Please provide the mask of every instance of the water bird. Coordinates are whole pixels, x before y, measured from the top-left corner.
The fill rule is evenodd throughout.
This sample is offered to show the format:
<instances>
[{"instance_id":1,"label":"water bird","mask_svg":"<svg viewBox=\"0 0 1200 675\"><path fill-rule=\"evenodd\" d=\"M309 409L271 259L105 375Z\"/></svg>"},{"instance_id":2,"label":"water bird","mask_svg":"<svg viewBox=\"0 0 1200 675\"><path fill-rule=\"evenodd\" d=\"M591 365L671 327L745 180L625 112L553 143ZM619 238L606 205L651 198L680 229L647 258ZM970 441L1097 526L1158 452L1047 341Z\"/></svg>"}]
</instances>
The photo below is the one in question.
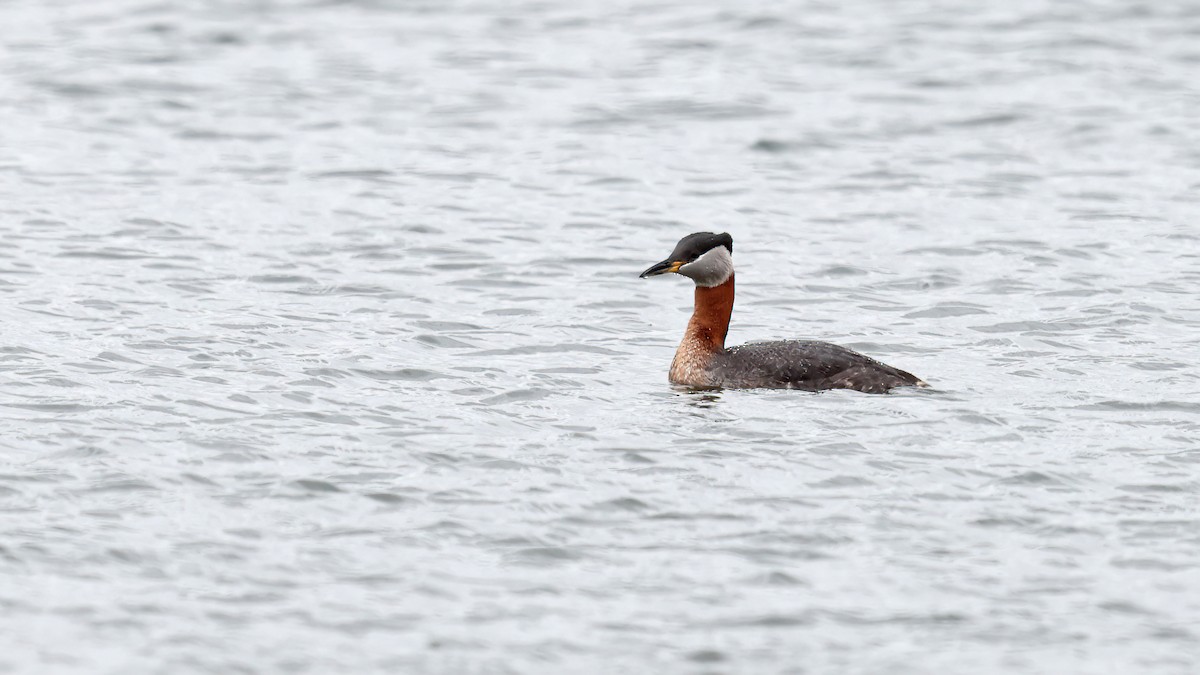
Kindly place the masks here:
<instances>
[{"instance_id":1,"label":"water bird","mask_svg":"<svg viewBox=\"0 0 1200 675\"><path fill-rule=\"evenodd\" d=\"M749 343L729 348L725 346L734 300L733 238L727 233L698 232L682 237L669 257L643 271L639 278L675 273L691 278L695 284L694 310L670 367L669 379L672 384L701 388L785 388L812 391L831 389L850 389L868 393L885 393L894 387L907 386L927 387L926 383L912 374L885 364L847 348L826 342L791 340Z\"/></svg>"}]
</instances>

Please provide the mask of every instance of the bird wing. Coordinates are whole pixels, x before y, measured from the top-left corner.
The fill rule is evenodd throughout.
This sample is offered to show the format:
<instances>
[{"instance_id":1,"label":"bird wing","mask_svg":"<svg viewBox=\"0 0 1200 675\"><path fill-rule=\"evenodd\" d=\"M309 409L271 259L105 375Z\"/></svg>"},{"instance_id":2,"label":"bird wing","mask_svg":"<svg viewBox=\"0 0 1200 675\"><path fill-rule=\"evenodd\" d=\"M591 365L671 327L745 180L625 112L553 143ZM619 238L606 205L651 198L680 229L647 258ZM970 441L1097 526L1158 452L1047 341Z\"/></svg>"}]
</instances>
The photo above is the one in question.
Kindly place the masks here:
<instances>
[{"instance_id":1,"label":"bird wing","mask_svg":"<svg viewBox=\"0 0 1200 675\"><path fill-rule=\"evenodd\" d=\"M853 350L826 342L812 341L775 341L750 343L728 349L719 366L720 373L729 382L763 382L759 386L774 386L813 390L837 388L847 388L871 392L885 391L896 386L919 383L918 378L906 372L886 365Z\"/></svg>"}]
</instances>

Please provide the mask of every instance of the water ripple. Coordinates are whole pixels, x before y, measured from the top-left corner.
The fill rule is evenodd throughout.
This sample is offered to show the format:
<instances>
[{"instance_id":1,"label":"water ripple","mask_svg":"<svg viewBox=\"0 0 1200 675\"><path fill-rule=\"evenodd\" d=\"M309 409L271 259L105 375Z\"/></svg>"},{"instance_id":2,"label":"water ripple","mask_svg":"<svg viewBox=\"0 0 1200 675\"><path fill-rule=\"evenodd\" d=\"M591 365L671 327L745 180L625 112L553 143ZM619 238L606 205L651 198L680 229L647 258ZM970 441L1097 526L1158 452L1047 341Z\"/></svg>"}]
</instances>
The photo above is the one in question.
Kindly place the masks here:
<instances>
[{"instance_id":1,"label":"water ripple","mask_svg":"<svg viewBox=\"0 0 1200 675\"><path fill-rule=\"evenodd\" d=\"M269 672L1031 672L1196 672L1199 460L1195 214L1200 173L1194 91L1200 12L1181 3L1000 4L756 3L307 2L181 3L106 2L4 4L6 144L0 151L0 290L9 313L0 353L0 570L11 583L0 587L1 672ZM692 299L686 280L636 278L684 233L728 229L738 241L738 295L730 342L795 337L835 340L921 374L935 390L872 398L852 392L674 391L665 377Z\"/></svg>"}]
</instances>

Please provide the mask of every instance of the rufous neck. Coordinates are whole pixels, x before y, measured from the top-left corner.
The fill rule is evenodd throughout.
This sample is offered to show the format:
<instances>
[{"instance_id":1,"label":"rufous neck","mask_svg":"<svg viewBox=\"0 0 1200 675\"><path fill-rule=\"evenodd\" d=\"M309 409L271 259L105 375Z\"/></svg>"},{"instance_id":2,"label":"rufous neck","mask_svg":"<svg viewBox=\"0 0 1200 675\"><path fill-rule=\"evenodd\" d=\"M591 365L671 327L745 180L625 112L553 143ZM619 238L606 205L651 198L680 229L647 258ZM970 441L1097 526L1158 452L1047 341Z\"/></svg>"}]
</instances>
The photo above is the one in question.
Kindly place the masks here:
<instances>
[{"instance_id":1,"label":"rufous neck","mask_svg":"<svg viewBox=\"0 0 1200 675\"><path fill-rule=\"evenodd\" d=\"M695 286L695 295L694 310L687 329L687 338L713 351L719 351L723 349L729 326L734 300L734 275L730 274L729 278L723 283L714 287Z\"/></svg>"}]
</instances>

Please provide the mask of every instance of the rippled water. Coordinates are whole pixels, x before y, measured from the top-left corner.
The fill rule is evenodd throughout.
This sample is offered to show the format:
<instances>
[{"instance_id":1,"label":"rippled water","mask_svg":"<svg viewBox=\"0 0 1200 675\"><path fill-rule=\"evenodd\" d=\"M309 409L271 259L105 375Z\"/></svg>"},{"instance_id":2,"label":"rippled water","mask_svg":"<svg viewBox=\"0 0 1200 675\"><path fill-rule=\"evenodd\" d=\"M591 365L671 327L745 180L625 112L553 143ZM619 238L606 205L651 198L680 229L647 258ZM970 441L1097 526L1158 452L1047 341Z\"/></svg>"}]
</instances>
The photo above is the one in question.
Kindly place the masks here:
<instances>
[{"instance_id":1,"label":"rippled water","mask_svg":"<svg viewBox=\"0 0 1200 675\"><path fill-rule=\"evenodd\" d=\"M817 673L1192 673L1200 669L1200 301L1200 91L1200 11L1194 3L688 2L86 2L19 0L0 7L6 37L0 61L0 280L6 329L0 342L0 670L8 672ZM936 389L877 397L850 392L674 391L665 370L691 307L686 279L637 279L685 233L728 229L737 240L739 299L730 340L817 336L855 347L927 379Z\"/></svg>"}]
</instances>

